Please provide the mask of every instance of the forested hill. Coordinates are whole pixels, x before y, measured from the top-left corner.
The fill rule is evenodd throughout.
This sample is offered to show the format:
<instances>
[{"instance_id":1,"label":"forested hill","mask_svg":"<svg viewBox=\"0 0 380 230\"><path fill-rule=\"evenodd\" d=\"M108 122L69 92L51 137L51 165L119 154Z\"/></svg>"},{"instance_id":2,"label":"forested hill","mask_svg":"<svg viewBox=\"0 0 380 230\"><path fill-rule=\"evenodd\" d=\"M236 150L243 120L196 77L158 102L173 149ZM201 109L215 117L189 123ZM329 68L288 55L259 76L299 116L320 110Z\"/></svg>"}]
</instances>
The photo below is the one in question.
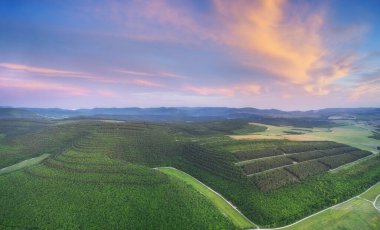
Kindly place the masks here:
<instances>
[{"instance_id":1,"label":"forested hill","mask_svg":"<svg viewBox=\"0 0 380 230\"><path fill-rule=\"evenodd\" d=\"M254 121L264 121L271 124L271 119L285 119L286 123L292 124L292 119L305 118L305 122L326 121L330 118L347 119L371 119L380 120L380 108L331 108L319 110L301 111L284 111L273 109L241 108L215 107L170 107L148 108L139 108L135 107L125 108L106 108L78 109L74 110L55 108L22 108L0 107L0 119L27 118L50 118L57 119L77 117L90 117L114 119L127 120L204 120L227 119L248 119Z\"/></svg>"}]
</instances>

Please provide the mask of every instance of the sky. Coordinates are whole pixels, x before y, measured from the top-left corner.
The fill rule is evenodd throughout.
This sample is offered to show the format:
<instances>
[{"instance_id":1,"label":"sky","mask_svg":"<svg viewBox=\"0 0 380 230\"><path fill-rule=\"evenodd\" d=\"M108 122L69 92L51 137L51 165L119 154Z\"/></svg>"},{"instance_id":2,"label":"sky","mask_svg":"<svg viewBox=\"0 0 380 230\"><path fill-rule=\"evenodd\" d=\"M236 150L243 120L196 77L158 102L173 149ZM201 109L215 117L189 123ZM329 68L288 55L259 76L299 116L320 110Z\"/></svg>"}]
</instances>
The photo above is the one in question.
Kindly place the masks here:
<instances>
[{"instance_id":1,"label":"sky","mask_svg":"<svg viewBox=\"0 0 380 230\"><path fill-rule=\"evenodd\" d=\"M111 107L210 106L272 108L287 110L305 110L332 107L380 107L380 1L312 0L149 0L144 1L136 0L61 0L0 0L0 106L27 107L56 107L72 109L78 108Z\"/></svg>"}]
</instances>

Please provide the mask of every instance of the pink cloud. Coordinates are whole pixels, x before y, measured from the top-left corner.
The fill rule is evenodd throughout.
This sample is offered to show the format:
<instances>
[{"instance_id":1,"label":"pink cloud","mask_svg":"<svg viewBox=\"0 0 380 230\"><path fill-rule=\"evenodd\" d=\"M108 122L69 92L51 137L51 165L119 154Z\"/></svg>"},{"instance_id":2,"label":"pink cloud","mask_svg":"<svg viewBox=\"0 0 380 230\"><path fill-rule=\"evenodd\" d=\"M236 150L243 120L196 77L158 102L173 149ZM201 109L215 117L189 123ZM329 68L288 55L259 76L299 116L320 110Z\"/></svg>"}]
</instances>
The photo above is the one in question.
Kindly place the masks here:
<instances>
[{"instance_id":1,"label":"pink cloud","mask_svg":"<svg viewBox=\"0 0 380 230\"><path fill-rule=\"evenodd\" d=\"M183 88L184 91L188 91L197 94L206 96L211 95L220 95L230 97L234 96L238 94L245 95L255 95L260 94L261 90L261 86L256 84L244 84L240 85L236 85L229 87L203 87L188 85L184 87Z\"/></svg>"},{"instance_id":2,"label":"pink cloud","mask_svg":"<svg viewBox=\"0 0 380 230\"><path fill-rule=\"evenodd\" d=\"M85 80L96 82L114 84L130 84L142 86L147 87L162 87L163 85L153 81L141 79L120 79L108 77L103 77L88 73L82 72L78 72L62 70L55 69L42 67L29 66L25 65L10 63L0 63L0 68L7 69L7 70L25 72L27 73L38 74L38 76L61 77L78 78ZM158 73L156 76L154 73L133 71L126 70L121 72L134 76L146 76L151 77L155 76L173 78L180 78L181 76L173 74L167 73ZM33 86L37 88L40 86L43 88L43 85L39 85L34 82ZM19 81L20 80L12 79L15 81ZM58 84L53 87L57 88ZM7 81L11 80L9 77Z\"/></svg>"},{"instance_id":3,"label":"pink cloud","mask_svg":"<svg viewBox=\"0 0 380 230\"><path fill-rule=\"evenodd\" d=\"M115 97L116 95L117 94L113 91L112 90L108 90L102 89L103 90L98 90L96 91L100 96L105 97Z\"/></svg>"},{"instance_id":4,"label":"pink cloud","mask_svg":"<svg viewBox=\"0 0 380 230\"><path fill-rule=\"evenodd\" d=\"M44 75L49 76L53 76L68 77L77 78L90 79L92 78L91 74L86 73L82 72L69 71L49 68L39 67L25 65L10 63L0 63L0 68L7 69L7 70L24 72L28 73Z\"/></svg>"},{"instance_id":5,"label":"pink cloud","mask_svg":"<svg viewBox=\"0 0 380 230\"><path fill-rule=\"evenodd\" d=\"M351 91L349 99L352 101L357 101L364 98L377 100L377 103L380 96L380 78L376 78L378 79L375 79L365 82L362 83L357 86Z\"/></svg>"},{"instance_id":6,"label":"pink cloud","mask_svg":"<svg viewBox=\"0 0 380 230\"><path fill-rule=\"evenodd\" d=\"M118 69L120 70L115 70L113 71L117 72L132 76L151 77L165 78L182 79L186 78L186 77L181 75L169 72L156 72L138 71L126 69Z\"/></svg>"},{"instance_id":7,"label":"pink cloud","mask_svg":"<svg viewBox=\"0 0 380 230\"><path fill-rule=\"evenodd\" d=\"M88 90L80 87L68 85L59 84L40 81L31 80L25 79L15 79L4 77L0 77L0 88L17 88L27 90L40 91L38 90L51 91L58 91L63 92L69 95L76 96L84 96L88 94Z\"/></svg>"},{"instance_id":8,"label":"pink cloud","mask_svg":"<svg viewBox=\"0 0 380 230\"><path fill-rule=\"evenodd\" d=\"M126 82L130 82L129 83L141 86L148 87L163 87L163 85L152 81L141 79L133 79L129 81Z\"/></svg>"}]
</instances>

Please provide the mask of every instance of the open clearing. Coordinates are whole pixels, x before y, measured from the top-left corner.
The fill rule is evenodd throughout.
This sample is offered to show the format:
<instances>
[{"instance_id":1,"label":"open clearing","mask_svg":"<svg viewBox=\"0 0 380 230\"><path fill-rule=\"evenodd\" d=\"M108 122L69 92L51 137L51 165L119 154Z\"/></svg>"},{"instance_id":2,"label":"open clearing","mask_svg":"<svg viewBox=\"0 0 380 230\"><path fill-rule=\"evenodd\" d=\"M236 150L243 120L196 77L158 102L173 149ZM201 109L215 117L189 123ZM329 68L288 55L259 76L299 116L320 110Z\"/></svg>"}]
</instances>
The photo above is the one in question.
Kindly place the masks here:
<instances>
[{"instance_id":1,"label":"open clearing","mask_svg":"<svg viewBox=\"0 0 380 230\"><path fill-rule=\"evenodd\" d=\"M376 197L378 197L380 193L380 183L377 184L364 193L344 203L332 207L298 223L289 227L279 228L280 229L292 230L305 229L313 229L317 230L322 229L380 229L380 211L375 209L374 204Z\"/></svg>"},{"instance_id":2,"label":"open clearing","mask_svg":"<svg viewBox=\"0 0 380 230\"><path fill-rule=\"evenodd\" d=\"M174 168L168 167L162 167L157 169L166 174L174 177L190 185L195 189L205 196L225 215L230 218L233 223L240 228L246 229L247 228L252 228L257 227L249 220L227 201L220 195L190 175L183 172Z\"/></svg>"},{"instance_id":3,"label":"open clearing","mask_svg":"<svg viewBox=\"0 0 380 230\"><path fill-rule=\"evenodd\" d=\"M258 132L254 134L246 135L231 135L232 138L237 139L286 139L296 141L332 141L349 145L364 150L370 151L374 153L379 152L376 148L380 145L380 141L368 137L372 135L372 132L367 128L363 127L363 125L354 123L346 123L342 126L331 128L316 128L298 129L294 127L288 126L276 126L257 123L250 123L253 125L259 125L268 127L266 131ZM297 132L297 134L288 134L293 132Z\"/></svg>"},{"instance_id":4,"label":"open clearing","mask_svg":"<svg viewBox=\"0 0 380 230\"><path fill-rule=\"evenodd\" d=\"M26 167L34 165L39 163L51 155L49 154L43 154L37 157L22 161L22 162L16 164L0 169L0 175L12 172Z\"/></svg>"}]
</instances>

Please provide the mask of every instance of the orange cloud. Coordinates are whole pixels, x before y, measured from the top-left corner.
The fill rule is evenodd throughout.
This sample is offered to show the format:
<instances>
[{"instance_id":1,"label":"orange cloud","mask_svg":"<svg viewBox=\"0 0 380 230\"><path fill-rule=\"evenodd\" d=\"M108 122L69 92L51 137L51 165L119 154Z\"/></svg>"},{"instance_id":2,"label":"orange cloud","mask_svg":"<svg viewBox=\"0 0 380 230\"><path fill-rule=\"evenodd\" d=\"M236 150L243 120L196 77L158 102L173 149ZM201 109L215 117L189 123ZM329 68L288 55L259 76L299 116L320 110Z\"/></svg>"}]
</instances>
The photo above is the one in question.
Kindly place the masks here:
<instances>
[{"instance_id":1,"label":"orange cloud","mask_svg":"<svg viewBox=\"0 0 380 230\"><path fill-rule=\"evenodd\" d=\"M325 19L325 14L323 10L312 10L301 4L290 6L289 2L285 0L230 1L224 0L214 0L215 9L224 25L223 41L228 45L234 48L233 52L243 65L256 69L261 69L277 77L282 81L301 86L307 92L314 95L327 95L330 91L329 87L337 80L350 74L352 69L353 58L347 58L342 54L330 48L324 38L323 30L326 24ZM355 30L354 36L358 37L358 33L362 33L366 30Z\"/></svg>"},{"instance_id":2,"label":"orange cloud","mask_svg":"<svg viewBox=\"0 0 380 230\"><path fill-rule=\"evenodd\" d=\"M23 79L16 79L4 77L0 77L0 88L17 88L27 90L39 90L56 91L60 91L68 94L74 96L84 96L88 94L88 90L87 90L83 88L74 86L58 84L40 81L31 80Z\"/></svg>"},{"instance_id":3,"label":"orange cloud","mask_svg":"<svg viewBox=\"0 0 380 230\"><path fill-rule=\"evenodd\" d=\"M330 94L330 85L334 83L337 80L344 77L349 75L352 71L353 67L353 63L356 59L356 57L352 55L349 55L339 60L334 62L332 61L330 67L315 71L314 75L315 77L312 82L305 84L304 87L305 91L313 95L319 95L321 96Z\"/></svg>"},{"instance_id":4,"label":"orange cloud","mask_svg":"<svg viewBox=\"0 0 380 230\"><path fill-rule=\"evenodd\" d=\"M320 34L320 30L323 23L322 13L317 13L313 14L304 20L300 18L289 18L284 10L287 2L283 0L240 1L233 3L229 1L219 0L215 0L216 9L221 16L231 33L226 37L226 41L231 45L247 51L249 56L244 62L248 65L263 69L273 74L281 77L293 83L303 83L310 80L309 72L326 51L322 44Z\"/></svg>"},{"instance_id":5,"label":"orange cloud","mask_svg":"<svg viewBox=\"0 0 380 230\"><path fill-rule=\"evenodd\" d=\"M237 85L229 87L203 87L188 85L184 87L183 88L184 91L187 91L206 96L211 95L220 95L229 97L234 96L237 94L248 95L255 95L260 93L261 91L261 86L256 84L246 84L244 85Z\"/></svg>"}]
</instances>

